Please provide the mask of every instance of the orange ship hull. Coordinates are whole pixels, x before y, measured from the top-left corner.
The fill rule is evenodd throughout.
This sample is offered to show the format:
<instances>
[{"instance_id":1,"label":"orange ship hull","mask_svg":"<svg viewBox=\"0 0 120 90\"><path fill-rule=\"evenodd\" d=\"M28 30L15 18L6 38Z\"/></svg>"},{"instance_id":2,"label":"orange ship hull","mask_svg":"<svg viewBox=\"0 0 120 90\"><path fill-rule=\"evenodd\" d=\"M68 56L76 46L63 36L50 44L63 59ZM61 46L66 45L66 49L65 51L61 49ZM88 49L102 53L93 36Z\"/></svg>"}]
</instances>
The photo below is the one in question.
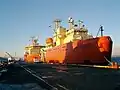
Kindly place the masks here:
<instances>
[{"instance_id":1,"label":"orange ship hull","mask_svg":"<svg viewBox=\"0 0 120 90\"><path fill-rule=\"evenodd\" d=\"M34 63L36 59L39 63L41 60L40 61L41 58L39 54L35 54L37 55L24 55L24 61L28 63Z\"/></svg>"},{"instance_id":2,"label":"orange ship hull","mask_svg":"<svg viewBox=\"0 0 120 90\"><path fill-rule=\"evenodd\" d=\"M112 41L110 37L108 36L102 36L104 37L99 37L86 40L79 40L72 42L67 43L62 45L57 46L47 50L46 53L46 62L49 63L60 63L64 64L62 63L69 64L93 64L104 65L108 64L108 59L110 62L111 58L112 46Z\"/></svg>"}]
</instances>

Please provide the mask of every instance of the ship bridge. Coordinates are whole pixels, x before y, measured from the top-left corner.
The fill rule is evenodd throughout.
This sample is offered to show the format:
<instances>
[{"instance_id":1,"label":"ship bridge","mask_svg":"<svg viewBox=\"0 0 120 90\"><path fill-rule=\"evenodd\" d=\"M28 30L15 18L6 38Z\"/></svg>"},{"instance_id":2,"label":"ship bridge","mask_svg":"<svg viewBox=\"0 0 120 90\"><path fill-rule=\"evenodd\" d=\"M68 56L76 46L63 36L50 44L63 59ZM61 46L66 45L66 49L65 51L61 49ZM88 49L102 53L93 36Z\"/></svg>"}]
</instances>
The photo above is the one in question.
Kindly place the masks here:
<instances>
[{"instance_id":1,"label":"ship bridge","mask_svg":"<svg viewBox=\"0 0 120 90\"><path fill-rule=\"evenodd\" d=\"M69 28L67 29L61 26L60 27L60 22L62 22L58 19L54 21L55 23L55 27L53 37L53 44L52 44L48 47L52 47L55 45L53 45L55 41L56 46L61 45L65 43L67 43L71 41L80 40L84 40L88 39L93 38L93 36L88 34L88 30L87 29L83 23L84 22L79 20L78 23L78 25L74 23L74 20L70 17L68 20Z\"/></svg>"}]
</instances>

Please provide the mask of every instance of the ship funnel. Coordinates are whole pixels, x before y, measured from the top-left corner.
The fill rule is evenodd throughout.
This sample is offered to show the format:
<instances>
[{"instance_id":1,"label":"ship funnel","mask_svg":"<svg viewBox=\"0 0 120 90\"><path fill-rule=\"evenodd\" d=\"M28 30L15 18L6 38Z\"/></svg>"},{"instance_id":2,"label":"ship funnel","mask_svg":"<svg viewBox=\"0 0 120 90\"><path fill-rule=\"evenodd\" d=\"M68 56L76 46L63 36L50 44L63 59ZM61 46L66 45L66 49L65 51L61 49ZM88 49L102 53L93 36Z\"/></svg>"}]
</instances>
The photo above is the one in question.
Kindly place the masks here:
<instances>
[{"instance_id":1,"label":"ship funnel","mask_svg":"<svg viewBox=\"0 0 120 90\"><path fill-rule=\"evenodd\" d=\"M74 25L74 21L71 16L70 18L69 16L68 21L69 25L69 29L72 29Z\"/></svg>"},{"instance_id":2,"label":"ship funnel","mask_svg":"<svg viewBox=\"0 0 120 90\"><path fill-rule=\"evenodd\" d=\"M60 19L56 19L55 21L54 19L55 26L55 30L57 30L60 26L61 19L60 21Z\"/></svg>"}]
</instances>

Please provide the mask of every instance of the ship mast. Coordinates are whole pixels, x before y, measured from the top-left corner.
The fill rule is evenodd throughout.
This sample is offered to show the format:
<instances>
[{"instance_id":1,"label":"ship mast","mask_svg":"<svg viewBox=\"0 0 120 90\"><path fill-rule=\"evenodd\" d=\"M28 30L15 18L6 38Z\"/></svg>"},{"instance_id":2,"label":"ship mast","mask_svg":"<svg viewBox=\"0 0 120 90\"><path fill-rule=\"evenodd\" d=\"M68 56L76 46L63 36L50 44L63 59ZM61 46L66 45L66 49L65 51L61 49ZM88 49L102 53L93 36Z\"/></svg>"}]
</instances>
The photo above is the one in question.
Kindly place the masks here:
<instances>
[{"instance_id":1,"label":"ship mast","mask_svg":"<svg viewBox=\"0 0 120 90\"><path fill-rule=\"evenodd\" d=\"M68 20L69 26L69 30L71 30L72 29L74 24L74 21L71 16L70 18L69 16Z\"/></svg>"},{"instance_id":2,"label":"ship mast","mask_svg":"<svg viewBox=\"0 0 120 90\"><path fill-rule=\"evenodd\" d=\"M35 40L35 36L33 36L31 37L32 45L37 45L37 43L38 39L36 38Z\"/></svg>"},{"instance_id":3,"label":"ship mast","mask_svg":"<svg viewBox=\"0 0 120 90\"><path fill-rule=\"evenodd\" d=\"M103 31L103 26L100 26L101 36L103 36L103 33L104 29Z\"/></svg>"},{"instance_id":4,"label":"ship mast","mask_svg":"<svg viewBox=\"0 0 120 90\"><path fill-rule=\"evenodd\" d=\"M54 19L55 26L54 27L55 39L55 43L56 45L57 37L57 29L61 27L60 26L61 20L60 19L56 19L55 21Z\"/></svg>"},{"instance_id":5,"label":"ship mast","mask_svg":"<svg viewBox=\"0 0 120 90\"><path fill-rule=\"evenodd\" d=\"M57 30L60 26L61 20L60 19L56 19L55 21L54 19L55 26L55 30Z\"/></svg>"},{"instance_id":6,"label":"ship mast","mask_svg":"<svg viewBox=\"0 0 120 90\"><path fill-rule=\"evenodd\" d=\"M79 20L78 19L79 27L80 28L81 28L83 23L83 21Z\"/></svg>"},{"instance_id":7,"label":"ship mast","mask_svg":"<svg viewBox=\"0 0 120 90\"><path fill-rule=\"evenodd\" d=\"M34 45L34 38L36 37L33 36L31 37L32 45Z\"/></svg>"},{"instance_id":8,"label":"ship mast","mask_svg":"<svg viewBox=\"0 0 120 90\"><path fill-rule=\"evenodd\" d=\"M100 32L101 32L101 36L103 36L103 30L104 32L103 27L102 25L101 25L96 36L97 37L99 33Z\"/></svg>"}]
</instances>

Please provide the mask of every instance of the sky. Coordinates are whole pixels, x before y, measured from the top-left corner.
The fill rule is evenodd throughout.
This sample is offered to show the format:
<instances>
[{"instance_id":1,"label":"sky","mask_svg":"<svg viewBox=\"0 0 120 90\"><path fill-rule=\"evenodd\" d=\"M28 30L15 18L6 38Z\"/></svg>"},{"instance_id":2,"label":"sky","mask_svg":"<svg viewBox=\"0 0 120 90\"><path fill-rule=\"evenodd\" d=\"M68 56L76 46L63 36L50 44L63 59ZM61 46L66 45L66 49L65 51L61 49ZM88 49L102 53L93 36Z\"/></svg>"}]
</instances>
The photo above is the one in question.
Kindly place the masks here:
<instances>
[{"instance_id":1,"label":"sky","mask_svg":"<svg viewBox=\"0 0 120 90\"><path fill-rule=\"evenodd\" d=\"M72 17L76 22L79 20L83 20L90 33L92 33L95 37L97 33L100 26L101 25L105 26L104 27L104 35L110 35L113 41L113 50L115 54L120 54L120 41L119 37L120 33L120 4L120 0L71 0L0 0L0 43L1 41L0 47L0 51L3 52L7 51L13 55L14 55L15 51L17 56L23 56L24 52L24 47L30 43L29 41L31 36L39 36L39 40L40 44L44 45L45 43L45 39L52 36L53 33L52 28L49 27L49 25L53 25L53 21L57 18L62 20L61 24L66 27L68 27L68 17Z\"/></svg>"}]
</instances>

